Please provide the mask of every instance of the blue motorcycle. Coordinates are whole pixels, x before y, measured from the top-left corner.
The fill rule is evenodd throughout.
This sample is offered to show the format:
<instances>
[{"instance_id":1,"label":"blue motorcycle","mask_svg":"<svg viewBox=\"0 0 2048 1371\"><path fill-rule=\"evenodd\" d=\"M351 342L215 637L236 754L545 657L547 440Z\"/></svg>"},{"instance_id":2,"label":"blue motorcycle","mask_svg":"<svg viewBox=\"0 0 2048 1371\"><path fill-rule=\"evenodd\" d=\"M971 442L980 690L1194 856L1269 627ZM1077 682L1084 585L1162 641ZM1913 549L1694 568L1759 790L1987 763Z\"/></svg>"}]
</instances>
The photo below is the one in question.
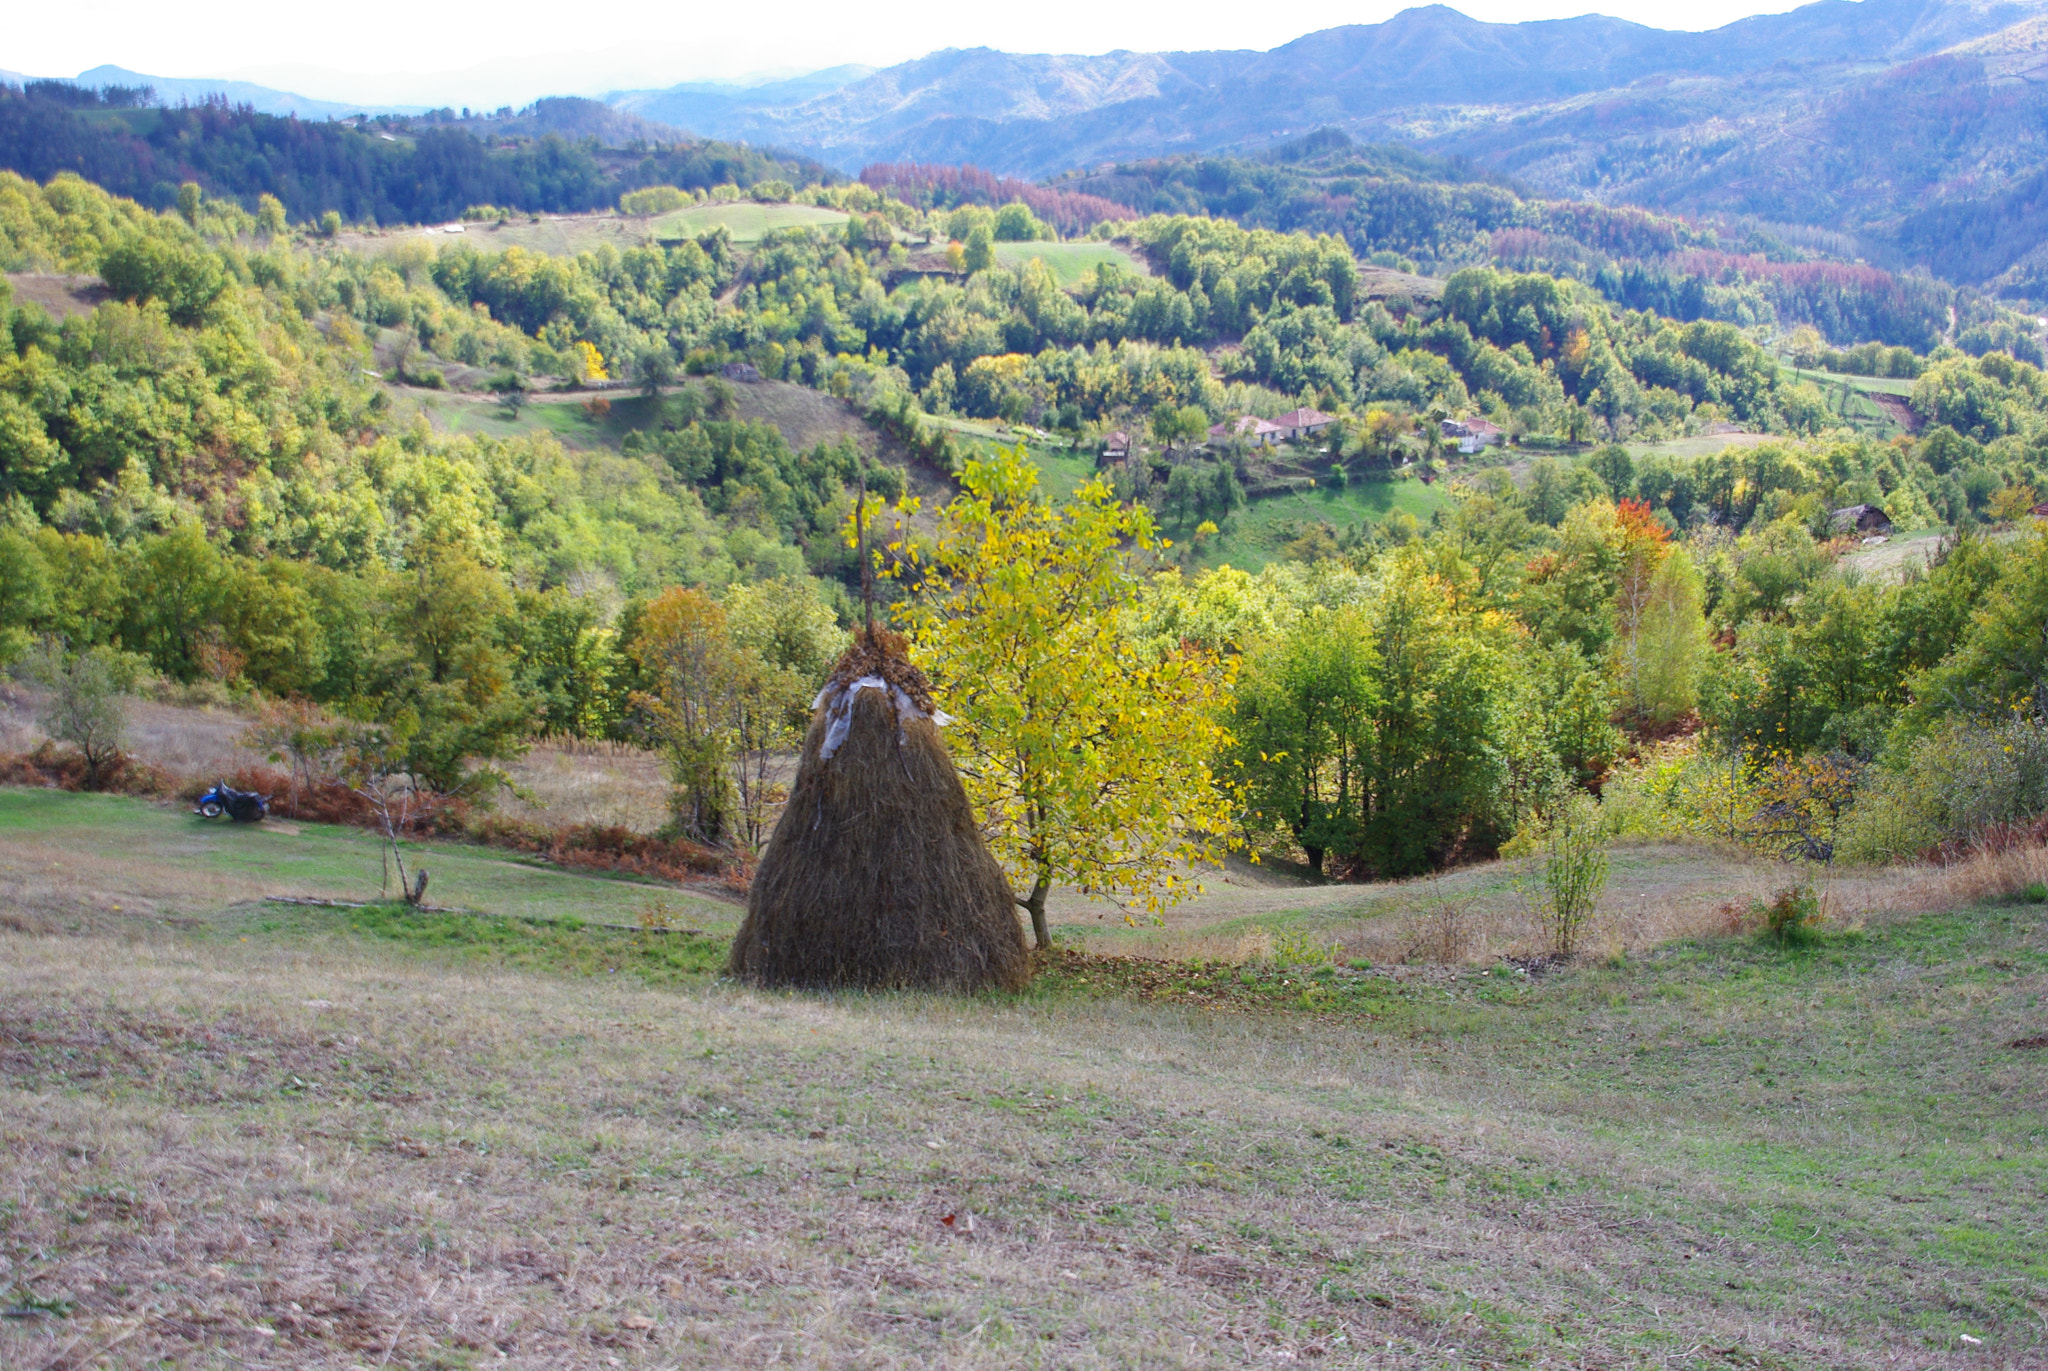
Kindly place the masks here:
<instances>
[{"instance_id":1,"label":"blue motorcycle","mask_svg":"<svg viewBox=\"0 0 2048 1371\"><path fill-rule=\"evenodd\" d=\"M268 797L257 793L233 789L224 782L218 783L201 795L194 813L203 818L214 819L225 816L238 823L260 822L267 814Z\"/></svg>"}]
</instances>

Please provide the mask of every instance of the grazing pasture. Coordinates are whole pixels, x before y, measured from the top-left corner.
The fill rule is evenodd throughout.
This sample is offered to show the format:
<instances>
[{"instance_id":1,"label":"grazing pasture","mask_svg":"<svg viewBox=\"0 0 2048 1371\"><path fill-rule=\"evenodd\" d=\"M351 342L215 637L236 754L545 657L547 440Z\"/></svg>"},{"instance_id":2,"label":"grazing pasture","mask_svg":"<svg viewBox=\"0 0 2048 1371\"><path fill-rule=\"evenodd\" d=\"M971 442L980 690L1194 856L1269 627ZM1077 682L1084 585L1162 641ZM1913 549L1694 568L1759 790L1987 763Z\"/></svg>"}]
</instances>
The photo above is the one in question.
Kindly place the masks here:
<instances>
[{"instance_id":1,"label":"grazing pasture","mask_svg":"<svg viewBox=\"0 0 2048 1371\"><path fill-rule=\"evenodd\" d=\"M1150 275L1149 269L1140 257L1122 248L1108 243L1086 242L1057 243L1035 241L1031 242L999 242L994 245L996 261L1000 266L1013 269L1032 259L1043 262L1057 284L1068 290L1079 285L1086 274L1105 262L1113 262L1124 271L1135 276Z\"/></svg>"},{"instance_id":2,"label":"grazing pasture","mask_svg":"<svg viewBox=\"0 0 2048 1371\"><path fill-rule=\"evenodd\" d=\"M1137 962L1056 952L1026 992L970 999L745 992L715 979L718 940L576 923L641 897L629 884L549 872L474 876L445 853L427 859L526 918L265 906L256 897L375 862L354 837L199 828L130 800L6 791L0 801L0 1306L0 1364L30 1366L1229 1366L2032 1366L2047 1356L2048 1270L2037 1235L2048 1207L2045 909L2009 903L1842 919L1817 949L1783 953L1747 935L1699 937L1529 974L1508 963L1381 970L1265 956L1241 963ZM266 854L321 845L325 856L291 869Z\"/></svg>"}]
</instances>

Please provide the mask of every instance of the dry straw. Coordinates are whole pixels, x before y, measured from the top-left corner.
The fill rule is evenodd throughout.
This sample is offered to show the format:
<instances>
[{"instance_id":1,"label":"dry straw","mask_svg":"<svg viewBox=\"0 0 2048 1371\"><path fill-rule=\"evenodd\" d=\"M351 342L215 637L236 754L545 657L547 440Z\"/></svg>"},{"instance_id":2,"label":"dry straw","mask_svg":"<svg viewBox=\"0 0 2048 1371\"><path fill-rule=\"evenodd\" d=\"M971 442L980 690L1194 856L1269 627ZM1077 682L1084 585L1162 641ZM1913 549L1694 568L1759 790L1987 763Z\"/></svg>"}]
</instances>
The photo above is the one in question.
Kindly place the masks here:
<instances>
[{"instance_id":1,"label":"dry straw","mask_svg":"<svg viewBox=\"0 0 2048 1371\"><path fill-rule=\"evenodd\" d=\"M760 861L728 963L731 975L757 984L813 988L922 988L957 991L1019 986L1028 978L1028 959L1012 889L982 836L956 769L934 722L921 711L928 709L929 688L905 657L899 634L863 633L839 664L808 728L793 789ZM879 675L914 702L901 716L889 690L855 690L847 734L829 759L820 758L835 695L850 682Z\"/></svg>"}]
</instances>

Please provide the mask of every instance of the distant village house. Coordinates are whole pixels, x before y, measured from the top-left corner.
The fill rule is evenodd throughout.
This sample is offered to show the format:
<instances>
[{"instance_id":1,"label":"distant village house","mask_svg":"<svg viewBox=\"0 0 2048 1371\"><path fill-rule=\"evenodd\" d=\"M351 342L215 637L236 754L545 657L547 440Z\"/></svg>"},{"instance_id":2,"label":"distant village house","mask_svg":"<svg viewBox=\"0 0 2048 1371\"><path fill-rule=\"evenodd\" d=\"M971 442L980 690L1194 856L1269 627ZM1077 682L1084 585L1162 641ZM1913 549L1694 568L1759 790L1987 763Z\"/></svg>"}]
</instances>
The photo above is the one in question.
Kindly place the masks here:
<instances>
[{"instance_id":1,"label":"distant village house","mask_svg":"<svg viewBox=\"0 0 2048 1371\"><path fill-rule=\"evenodd\" d=\"M1130 434L1126 431L1116 430L1104 436L1099 455L1100 460L1104 462L1123 462L1128 460L1132 446Z\"/></svg>"},{"instance_id":2,"label":"distant village house","mask_svg":"<svg viewBox=\"0 0 2048 1371\"><path fill-rule=\"evenodd\" d=\"M1315 436L1327 428L1333 417L1311 408L1299 408L1279 416L1272 423L1283 431L1282 436L1283 440L1292 442Z\"/></svg>"},{"instance_id":3,"label":"distant village house","mask_svg":"<svg viewBox=\"0 0 2048 1371\"><path fill-rule=\"evenodd\" d=\"M1271 446L1280 441L1286 432L1280 425L1254 416L1244 416L1235 420L1218 423L1208 430L1209 443L1213 446L1224 447L1234 440L1241 438L1253 446Z\"/></svg>"},{"instance_id":4,"label":"distant village house","mask_svg":"<svg viewBox=\"0 0 2048 1371\"><path fill-rule=\"evenodd\" d=\"M1506 435L1500 427L1485 419L1475 417L1464 419L1446 419L1441 422L1441 436L1457 441L1457 450L1465 455L1475 453L1486 447L1504 443Z\"/></svg>"}]
</instances>

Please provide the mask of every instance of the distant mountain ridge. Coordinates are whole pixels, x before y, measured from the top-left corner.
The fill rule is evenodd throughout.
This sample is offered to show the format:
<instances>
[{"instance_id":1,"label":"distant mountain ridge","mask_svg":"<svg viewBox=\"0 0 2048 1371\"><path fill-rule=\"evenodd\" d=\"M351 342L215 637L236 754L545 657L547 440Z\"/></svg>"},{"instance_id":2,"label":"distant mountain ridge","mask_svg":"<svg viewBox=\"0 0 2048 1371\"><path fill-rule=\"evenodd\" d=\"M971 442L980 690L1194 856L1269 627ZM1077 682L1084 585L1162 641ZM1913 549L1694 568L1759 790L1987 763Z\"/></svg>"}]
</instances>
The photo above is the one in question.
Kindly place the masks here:
<instances>
[{"instance_id":1,"label":"distant mountain ridge","mask_svg":"<svg viewBox=\"0 0 2048 1371\"><path fill-rule=\"evenodd\" d=\"M1541 104L1663 78L1706 77L1720 80L1774 68L1795 70L1908 62L2042 15L2042 0L1823 0L1783 14L1757 16L1705 33L1661 30L1599 15L1511 24L1482 23L1441 4L1405 10L1383 23L1320 30L1270 51L1117 52L1095 57L1015 54L986 49L947 49L798 100L778 85L691 107L666 92L622 92L612 102L704 134L797 147L850 171L869 160L969 160L998 172L1039 176L1104 160L1172 151L1246 146L1327 125L1369 133L1390 114L1451 106Z\"/></svg>"},{"instance_id":2,"label":"distant mountain ridge","mask_svg":"<svg viewBox=\"0 0 2048 1371\"><path fill-rule=\"evenodd\" d=\"M795 149L849 171L869 162L968 162L1001 174L1041 177L1167 154L1254 151L1322 127L1470 159L1553 197L1591 198L1672 212L1745 216L1839 233L1849 254L2048 299L2048 0L1821 0L1782 14L1753 16L1708 32L1667 31L1601 16L1492 25L1438 4L1404 11L1382 23L1321 30L1269 51L1119 52L1090 57L947 49L802 98L770 87L687 109L663 92L634 92L612 100L707 135Z\"/></svg>"},{"instance_id":3,"label":"distant mountain ridge","mask_svg":"<svg viewBox=\"0 0 2048 1371\"><path fill-rule=\"evenodd\" d=\"M343 118L356 114L392 114L413 115L424 113L430 107L350 104L316 99L246 81L215 78L185 78L153 76L112 65L100 65L71 78L56 78L83 87L146 86L155 90L160 101L173 106L183 101L196 104L212 96L224 97L233 105L247 105L261 113L305 119Z\"/></svg>"}]
</instances>

